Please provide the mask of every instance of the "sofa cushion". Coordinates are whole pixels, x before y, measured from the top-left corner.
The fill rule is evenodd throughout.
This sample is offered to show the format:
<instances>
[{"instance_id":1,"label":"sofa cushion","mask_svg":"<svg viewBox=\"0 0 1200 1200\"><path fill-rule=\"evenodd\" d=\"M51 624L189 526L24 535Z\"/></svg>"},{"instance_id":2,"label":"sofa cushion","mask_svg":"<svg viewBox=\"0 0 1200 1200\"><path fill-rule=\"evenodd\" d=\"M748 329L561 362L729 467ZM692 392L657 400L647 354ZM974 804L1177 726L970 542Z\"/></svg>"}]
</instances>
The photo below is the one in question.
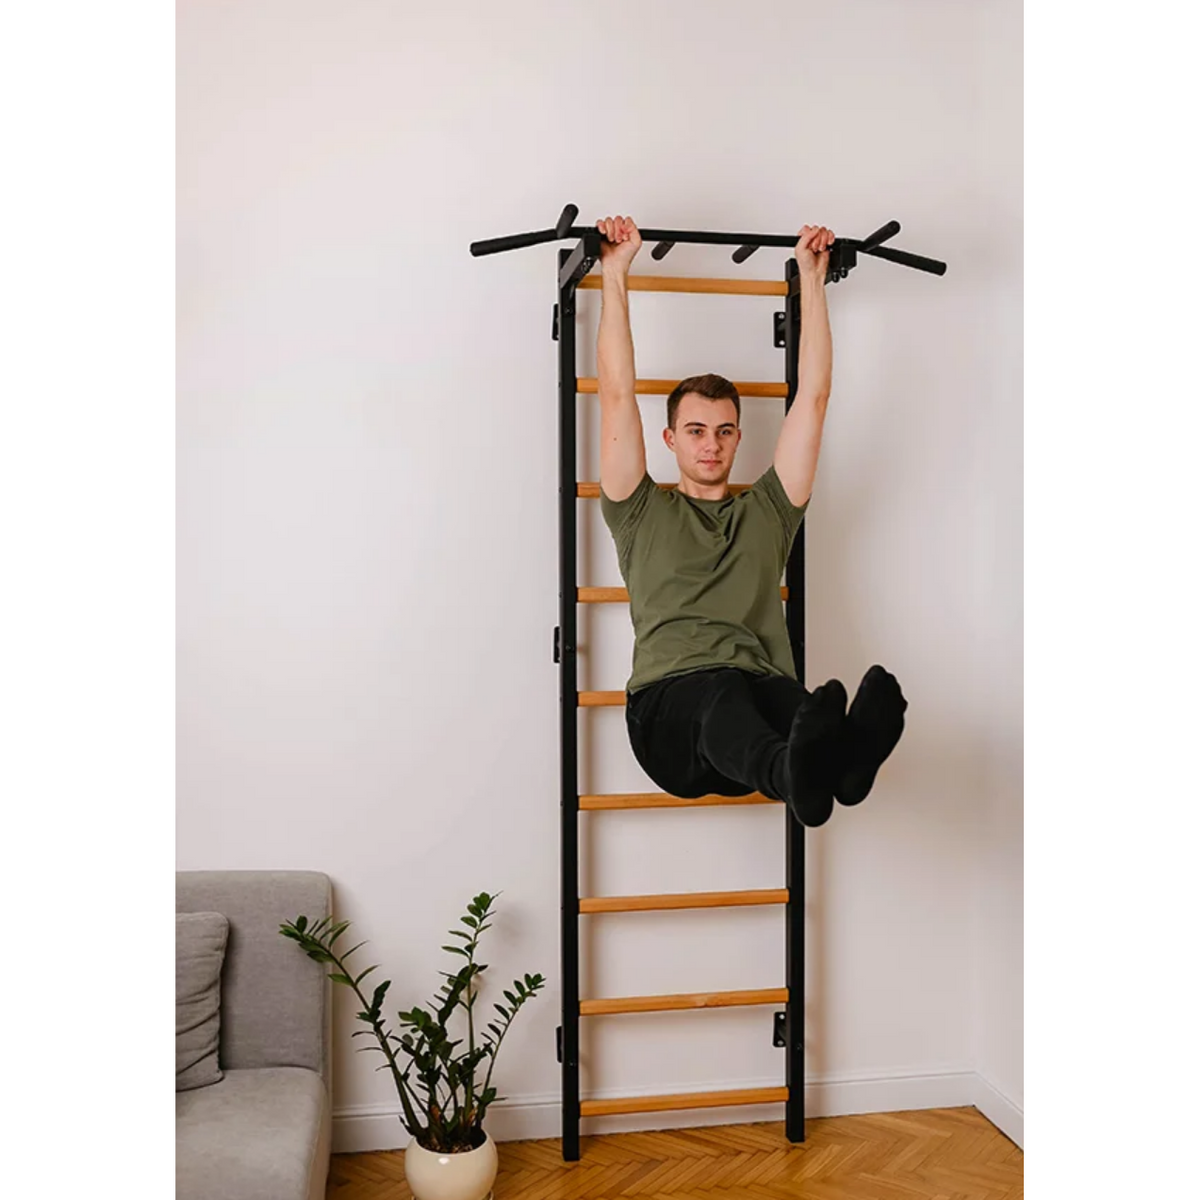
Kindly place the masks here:
<instances>
[{"instance_id":1,"label":"sofa cushion","mask_svg":"<svg viewBox=\"0 0 1200 1200\"><path fill-rule=\"evenodd\" d=\"M329 1055L332 1038L332 985L327 966L309 959L295 942L280 935L281 924L305 914L311 923L332 913L332 888L329 876L315 871L275 871L197 871L176 873L176 912L220 912L229 919L230 929L222 977L219 1056L222 1069L295 1066L321 1071L327 1088L333 1087Z\"/></svg>"},{"instance_id":2,"label":"sofa cushion","mask_svg":"<svg viewBox=\"0 0 1200 1200\"><path fill-rule=\"evenodd\" d=\"M320 1074L307 1068L225 1068L223 1081L212 1087L180 1093L176 1095L176 1200L209 1200L213 1197L235 1197L239 1200L320 1200L324 1193L329 1157L329 1104Z\"/></svg>"},{"instance_id":3,"label":"sofa cushion","mask_svg":"<svg viewBox=\"0 0 1200 1200\"><path fill-rule=\"evenodd\" d=\"M220 1027L220 981L229 929L228 919L218 912L176 913L176 1092L215 1084L223 1078L218 1057Z\"/></svg>"}]
</instances>

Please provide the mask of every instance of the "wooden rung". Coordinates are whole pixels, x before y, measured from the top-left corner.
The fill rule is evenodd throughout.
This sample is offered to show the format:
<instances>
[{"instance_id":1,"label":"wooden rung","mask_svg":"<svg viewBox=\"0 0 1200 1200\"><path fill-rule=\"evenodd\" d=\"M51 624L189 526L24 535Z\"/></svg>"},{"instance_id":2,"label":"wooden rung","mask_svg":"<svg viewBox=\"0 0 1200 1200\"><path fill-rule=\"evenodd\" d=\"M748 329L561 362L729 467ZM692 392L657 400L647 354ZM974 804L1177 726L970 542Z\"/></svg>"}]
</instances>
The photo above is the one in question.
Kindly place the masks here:
<instances>
[{"instance_id":1,"label":"wooden rung","mask_svg":"<svg viewBox=\"0 0 1200 1200\"><path fill-rule=\"evenodd\" d=\"M599 481L577 482L577 498L586 499L600 499L600 486ZM738 494L754 486L750 484L731 484L727 485L728 493L733 494ZM660 490L667 491L674 490L678 487L677 483L660 483L656 484Z\"/></svg>"},{"instance_id":2,"label":"wooden rung","mask_svg":"<svg viewBox=\"0 0 1200 1200\"><path fill-rule=\"evenodd\" d=\"M629 597L627 589L622 587L579 587L577 591L577 603L628 603ZM787 601L789 592L786 586L782 586L780 590L782 600Z\"/></svg>"},{"instance_id":3,"label":"wooden rung","mask_svg":"<svg viewBox=\"0 0 1200 1200\"><path fill-rule=\"evenodd\" d=\"M736 381L735 385L741 397L787 398L788 386L786 382L760 381ZM646 379L636 379L633 392L637 395L669 395L682 380ZM598 379L590 377L579 377L577 381L577 394L598 394Z\"/></svg>"},{"instance_id":4,"label":"wooden rung","mask_svg":"<svg viewBox=\"0 0 1200 1200\"><path fill-rule=\"evenodd\" d=\"M603 1015L773 1004L785 1004L788 998L788 988L765 989L616 998L585 1000L580 1003L580 1015Z\"/></svg>"},{"instance_id":5,"label":"wooden rung","mask_svg":"<svg viewBox=\"0 0 1200 1200\"><path fill-rule=\"evenodd\" d=\"M580 913L598 913L675 910L680 909L782 904L788 901L788 890L784 888L720 892L643 895L639 896L587 897L579 899Z\"/></svg>"},{"instance_id":6,"label":"wooden rung","mask_svg":"<svg viewBox=\"0 0 1200 1200\"><path fill-rule=\"evenodd\" d=\"M703 806L762 804L776 804L780 803L755 791L743 796L731 797L718 794L709 794L695 798L678 797L665 793L646 793L599 795L583 795L579 797L580 810L622 810Z\"/></svg>"},{"instance_id":7,"label":"wooden rung","mask_svg":"<svg viewBox=\"0 0 1200 1200\"><path fill-rule=\"evenodd\" d=\"M627 694L623 691L579 691L578 696L579 707L624 706Z\"/></svg>"},{"instance_id":8,"label":"wooden rung","mask_svg":"<svg viewBox=\"0 0 1200 1200\"><path fill-rule=\"evenodd\" d=\"M627 290L681 293L728 294L786 296L788 287L787 281L756 279L665 277L629 273L627 277ZM578 284L579 289L602 290L602 274L592 273L583 277Z\"/></svg>"},{"instance_id":9,"label":"wooden rung","mask_svg":"<svg viewBox=\"0 0 1200 1200\"><path fill-rule=\"evenodd\" d=\"M583 1100L580 1109L581 1117L745 1105L785 1102L788 1098L788 1089L784 1087L660 1095L621 1099Z\"/></svg>"}]
</instances>

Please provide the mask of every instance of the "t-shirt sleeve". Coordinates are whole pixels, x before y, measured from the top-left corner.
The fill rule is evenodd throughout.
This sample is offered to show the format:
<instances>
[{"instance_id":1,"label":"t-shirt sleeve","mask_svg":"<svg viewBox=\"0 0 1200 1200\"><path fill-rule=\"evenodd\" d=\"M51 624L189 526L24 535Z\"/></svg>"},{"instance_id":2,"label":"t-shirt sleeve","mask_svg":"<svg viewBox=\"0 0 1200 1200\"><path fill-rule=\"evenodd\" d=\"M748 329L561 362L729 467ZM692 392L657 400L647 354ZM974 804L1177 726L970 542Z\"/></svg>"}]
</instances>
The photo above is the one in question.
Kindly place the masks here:
<instances>
[{"instance_id":1,"label":"t-shirt sleeve","mask_svg":"<svg viewBox=\"0 0 1200 1200\"><path fill-rule=\"evenodd\" d=\"M774 515L778 521L783 535L783 545L785 556L789 552L795 536L805 516L810 501L800 506L793 505L777 474L773 462L754 484L752 490L760 494L764 500L766 509Z\"/></svg>"},{"instance_id":2,"label":"t-shirt sleeve","mask_svg":"<svg viewBox=\"0 0 1200 1200\"><path fill-rule=\"evenodd\" d=\"M658 486L646 471L630 496L620 501L614 501L606 495L601 487L600 492L601 512L615 542L619 564L624 572L636 531Z\"/></svg>"}]
</instances>

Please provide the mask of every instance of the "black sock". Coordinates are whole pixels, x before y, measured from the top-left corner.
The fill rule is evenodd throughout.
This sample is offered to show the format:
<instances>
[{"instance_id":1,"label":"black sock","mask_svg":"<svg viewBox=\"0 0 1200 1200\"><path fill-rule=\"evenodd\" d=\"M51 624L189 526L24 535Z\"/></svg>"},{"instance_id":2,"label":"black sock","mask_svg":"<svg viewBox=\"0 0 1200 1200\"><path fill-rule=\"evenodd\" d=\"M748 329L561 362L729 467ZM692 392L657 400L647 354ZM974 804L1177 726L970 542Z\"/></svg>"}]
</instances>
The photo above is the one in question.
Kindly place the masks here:
<instances>
[{"instance_id":1,"label":"black sock","mask_svg":"<svg viewBox=\"0 0 1200 1200\"><path fill-rule=\"evenodd\" d=\"M840 681L833 679L814 691L798 708L791 727L788 744L788 803L794 815L807 827L817 827L825 823L832 813L834 800L830 764L830 754L846 718L846 689Z\"/></svg>"},{"instance_id":2,"label":"black sock","mask_svg":"<svg viewBox=\"0 0 1200 1200\"><path fill-rule=\"evenodd\" d=\"M904 713L908 705L896 679L880 665L874 665L864 676L848 714L836 752L834 793L838 801L847 806L858 804L869 794L879 769L897 744L904 729Z\"/></svg>"}]
</instances>

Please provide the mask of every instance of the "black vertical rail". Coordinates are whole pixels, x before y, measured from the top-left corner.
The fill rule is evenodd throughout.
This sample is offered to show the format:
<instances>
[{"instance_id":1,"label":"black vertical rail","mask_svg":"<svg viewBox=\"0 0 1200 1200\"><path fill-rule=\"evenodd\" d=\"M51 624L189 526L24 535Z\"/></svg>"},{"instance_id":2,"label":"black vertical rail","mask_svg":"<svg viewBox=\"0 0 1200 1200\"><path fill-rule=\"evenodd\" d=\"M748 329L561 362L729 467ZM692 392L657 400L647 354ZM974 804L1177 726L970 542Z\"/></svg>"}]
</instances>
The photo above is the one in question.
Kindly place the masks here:
<instances>
[{"instance_id":1,"label":"black vertical rail","mask_svg":"<svg viewBox=\"0 0 1200 1200\"><path fill-rule=\"evenodd\" d=\"M789 1142L805 1141L804 1081L805 1077L805 826L789 812L784 814L788 832L786 838L786 885L788 894L785 919L787 1004L785 1024L787 1100L785 1106L785 1132ZM801 524L791 547L785 577L788 593L786 621L798 681L805 682L805 519ZM798 355L801 321L799 268L794 257L786 261L785 276L788 285L784 322L784 341L787 390L785 413L789 412L798 390Z\"/></svg>"},{"instance_id":2,"label":"black vertical rail","mask_svg":"<svg viewBox=\"0 0 1200 1200\"><path fill-rule=\"evenodd\" d=\"M579 999L579 916L578 837L579 815L578 769L577 586L577 470L576 279L564 271L572 252L561 248L558 255L559 294L556 325L559 353L559 539L560 569L558 658L560 663L561 817L561 947L562 1005L559 1055L562 1067L562 1151L564 1161L576 1161L580 1158Z\"/></svg>"}]
</instances>

